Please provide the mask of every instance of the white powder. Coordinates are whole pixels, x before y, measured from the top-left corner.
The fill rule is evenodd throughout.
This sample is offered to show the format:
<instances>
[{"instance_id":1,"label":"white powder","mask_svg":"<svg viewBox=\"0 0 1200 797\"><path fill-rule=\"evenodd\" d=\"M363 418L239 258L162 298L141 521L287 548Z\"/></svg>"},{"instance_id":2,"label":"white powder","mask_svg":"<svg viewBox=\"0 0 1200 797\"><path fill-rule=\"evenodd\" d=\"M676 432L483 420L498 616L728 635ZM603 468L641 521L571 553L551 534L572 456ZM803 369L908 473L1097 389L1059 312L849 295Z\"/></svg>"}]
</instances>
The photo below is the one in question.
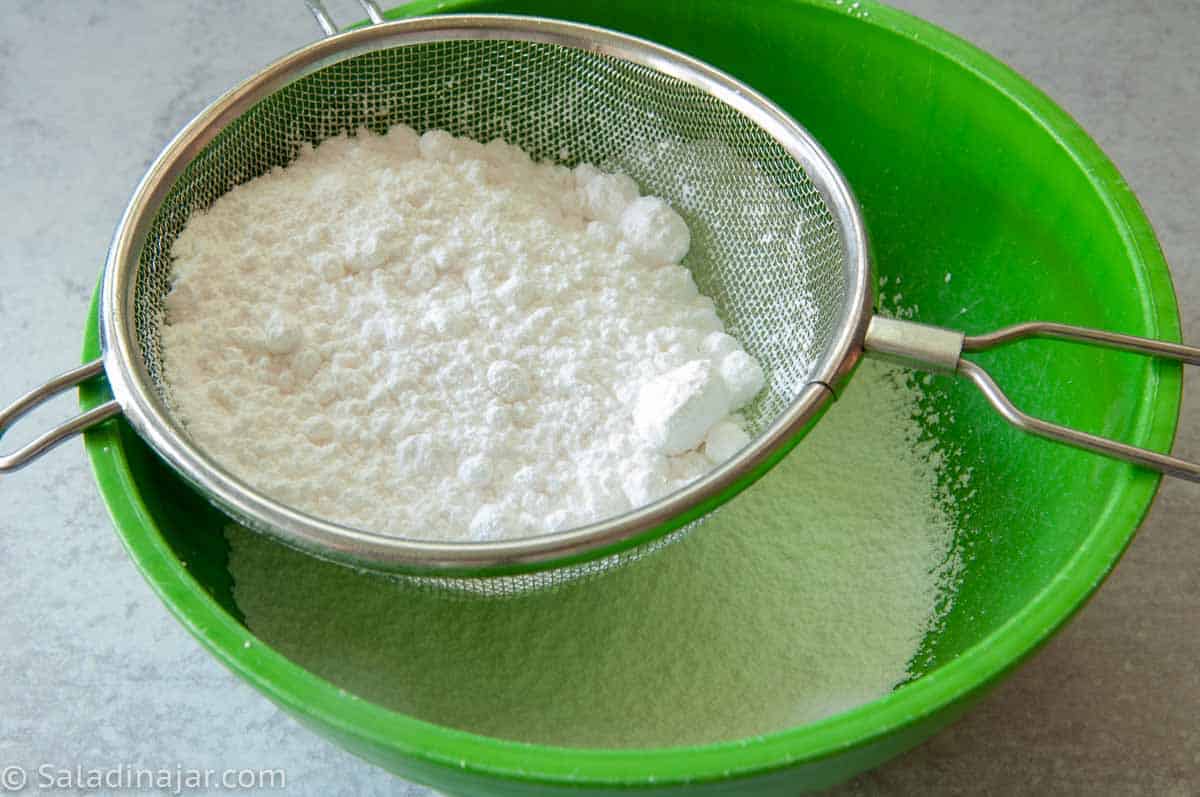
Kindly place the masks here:
<instances>
[{"instance_id":1,"label":"white powder","mask_svg":"<svg viewBox=\"0 0 1200 797\"><path fill-rule=\"evenodd\" d=\"M538 163L501 140L484 145L434 130L421 135L401 125L382 137L368 132L326 141L288 166L233 189L189 223L172 248L175 260L162 333L163 370L176 411L196 441L234 474L288 505L350 525L419 538L487 540L551 531L601 519L663 496L702 475L748 442L737 412L763 388L763 369L729 335L681 261L689 249L689 227L664 200L645 196L626 175Z\"/></svg>"},{"instance_id":2,"label":"white powder","mask_svg":"<svg viewBox=\"0 0 1200 797\"><path fill-rule=\"evenodd\" d=\"M503 738L548 744L605 747L650 747L744 738L820 719L883 695L922 670L922 642L937 633L940 614L948 609L958 567L949 497L938 481L954 477L923 420L919 392L897 368L867 360L830 411L793 453L684 540L600 579L506 601L453 601L312 559L239 527L229 530L234 596L251 632L282 655L357 696L425 720Z\"/></svg>"}]
</instances>

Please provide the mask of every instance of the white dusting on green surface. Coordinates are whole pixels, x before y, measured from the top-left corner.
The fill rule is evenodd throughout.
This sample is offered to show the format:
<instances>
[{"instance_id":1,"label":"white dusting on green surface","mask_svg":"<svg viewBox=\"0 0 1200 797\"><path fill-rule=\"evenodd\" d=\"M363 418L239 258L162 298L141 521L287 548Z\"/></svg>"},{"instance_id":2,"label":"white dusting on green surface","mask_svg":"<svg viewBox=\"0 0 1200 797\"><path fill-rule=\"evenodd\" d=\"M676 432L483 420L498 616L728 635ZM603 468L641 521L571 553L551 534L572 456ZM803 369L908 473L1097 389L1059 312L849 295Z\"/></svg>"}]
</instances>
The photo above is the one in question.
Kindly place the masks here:
<instances>
[{"instance_id":1,"label":"white dusting on green surface","mask_svg":"<svg viewBox=\"0 0 1200 797\"><path fill-rule=\"evenodd\" d=\"M883 695L904 681L925 637L945 610L955 574L954 535L936 473L938 458L916 419L918 393L889 366L865 362L842 397L798 448L760 481L681 542L606 577L557 591L501 601L454 601L382 579L319 562L234 526L229 533L236 600L250 629L265 643L337 685L363 698L432 722L508 739L571 746L630 747L694 744L761 734L818 719Z\"/></svg>"}]
</instances>

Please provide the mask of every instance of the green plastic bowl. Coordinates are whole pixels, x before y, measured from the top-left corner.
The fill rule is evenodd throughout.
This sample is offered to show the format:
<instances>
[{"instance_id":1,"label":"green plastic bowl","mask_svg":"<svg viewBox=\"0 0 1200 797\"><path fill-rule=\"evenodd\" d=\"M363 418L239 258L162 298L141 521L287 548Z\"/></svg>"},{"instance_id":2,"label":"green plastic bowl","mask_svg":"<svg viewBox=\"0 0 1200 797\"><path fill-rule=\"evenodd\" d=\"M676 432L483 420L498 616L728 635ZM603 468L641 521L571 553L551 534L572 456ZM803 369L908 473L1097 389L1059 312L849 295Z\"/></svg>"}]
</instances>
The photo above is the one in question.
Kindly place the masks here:
<instances>
[{"instance_id":1,"label":"green plastic bowl","mask_svg":"<svg viewBox=\"0 0 1200 797\"><path fill-rule=\"evenodd\" d=\"M1130 466L1035 439L1007 427L969 387L944 378L934 399L954 419L945 435L974 469L973 494L959 496L966 567L962 586L942 632L928 639L918 663L922 675L879 700L820 722L756 738L690 748L615 751L528 745L452 730L384 709L340 690L255 641L233 602L221 516L187 489L121 421L88 433L87 448L103 495L126 546L149 582L185 626L228 667L313 730L382 767L448 793L508 795L590 793L790 794L842 781L914 746L957 717L1061 627L1099 585L1127 546L1153 499L1160 478ZM1089 137L1058 107L1011 70L962 41L926 23L877 5L792 0L577 3L567 0L425 1L403 6L404 15L449 11L498 11L560 17L614 28L679 48L734 74L775 100L815 134L845 171L864 208L885 293L902 293L901 304L918 307L918 318L975 332L1030 319L1050 319L1178 341L1179 325L1170 277L1152 230L1126 183ZM1179 366L1063 343L1033 342L982 358L1020 405L1050 418L1158 450L1170 449L1182 392ZM84 350L87 360L98 355L94 309ZM84 391L85 406L107 397L101 384Z\"/></svg>"}]
</instances>

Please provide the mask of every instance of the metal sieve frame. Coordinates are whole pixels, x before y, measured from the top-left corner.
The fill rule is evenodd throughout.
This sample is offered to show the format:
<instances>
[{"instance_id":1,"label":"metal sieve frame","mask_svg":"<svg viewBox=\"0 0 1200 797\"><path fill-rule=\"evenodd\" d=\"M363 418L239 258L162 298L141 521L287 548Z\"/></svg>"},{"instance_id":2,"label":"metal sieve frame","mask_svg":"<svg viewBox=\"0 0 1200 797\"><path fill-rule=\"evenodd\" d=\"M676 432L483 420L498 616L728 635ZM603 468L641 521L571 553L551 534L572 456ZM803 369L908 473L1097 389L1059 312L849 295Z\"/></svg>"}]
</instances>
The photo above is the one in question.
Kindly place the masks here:
<instances>
[{"instance_id":1,"label":"metal sieve frame","mask_svg":"<svg viewBox=\"0 0 1200 797\"><path fill-rule=\"evenodd\" d=\"M120 221L104 269L99 312L102 358L61 374L0 411L0 432L47 398L104 372L115 398L60 425L10 455L0 455L0 474L17 469L72 435L121 412L144 440L195 488L242 523L314 556L362 569L406 576L431 586L486 595L510 595L598 573L661 547L686 532L688 525L747 487L793 444L830 401L864 353L891 359L913 368L956 374L973 382L1006 421L1027 432L1194 481L1200 481L1200 464L1139 448L1032 417L1015 407L984 369L963 355L1032 337L1079 341L1200 365L1200 348L1051 322L1029 322L977 336L872 314L868 241L862 214L847 182L829 156L803 127L764 97L728 75L679 52L637 38L594 27L539 18L498 15L457 15L413 18L332 35L276 61L211 104L170 142L142 179ZM752 121L802 167L840 233L844 290L831 340L795 397L743 451L711 473L661 500L622 515L571 530L503 542L443 543L386 536L326 521L289 508L237 479L193 444L165 406L140 354L133 305L142 249L159 208L184 170L222 130L270 94L324 67L379 49L454 40L511 40L559 46L624 60L696 87ZM333 24L318 13L328 32Z\"/></svg>"},{"instance_id":2,"label":"metal sieve frame","mask_svg":"<svg viewBox=\"0 0 1200 797\"><path fill-rule=\"evenodd\" d=\"M324 559L378 572L448 578L501 576L587 562L663 536L735 494L761 474L763 464L816 417L859 359L871 307L867 237L858 203L833 161L806 130L763 96L728 75L679 52L637 38L590 26L538 18L501 15L456 15L418 18L376 25L328 37L281 58L212 103L183 128L158 157L137 188L118 225L104 271L99 312L103 364L117 405L140 436L196 489L241 522L284 543ZM155 214L180 174L219 132L262 99L293 81L331 64L379 49L453 39L507 39L551 44L624 59L701 88L759 125L802 165L841 229L847 290L832 344L822 355L810 381L774 422L734 459L665 499L612 518L567 531L501 542L443 543L385 536L316 518L288 507L236 478L192 443L164 406L139 354L132 303L140 253Z\"/></svg>"}]
</instances>

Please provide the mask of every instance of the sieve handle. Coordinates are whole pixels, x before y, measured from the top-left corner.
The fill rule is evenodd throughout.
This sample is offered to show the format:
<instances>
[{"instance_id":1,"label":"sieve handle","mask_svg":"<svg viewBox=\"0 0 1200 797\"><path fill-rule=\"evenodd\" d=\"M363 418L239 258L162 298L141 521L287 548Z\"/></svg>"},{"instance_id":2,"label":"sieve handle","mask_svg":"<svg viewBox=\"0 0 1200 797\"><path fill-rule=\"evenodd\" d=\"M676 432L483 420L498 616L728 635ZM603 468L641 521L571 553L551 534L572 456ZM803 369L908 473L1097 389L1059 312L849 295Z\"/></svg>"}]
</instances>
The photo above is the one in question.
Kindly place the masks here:
<instances>
[{"instance_id":1,"label":"sieve handle","mask_svg":"<svg viewBox=\"0 0 1200 797\"><path fill-rule=\"evenodd\" d=\"M116 400L110 400L53 428L25 446L8 455L0 455L0 474L17 470L67 439L102 421L119 414L122 410ZM96 359L57 376L21 397L0 412L0 437L21 417L50 398L104 372L102 360Z\"/></svg>"},{"instance_id":2,"label":"sieve handle","mask_svg":"<svg viewBox=\"0 0 1200 797\"><path fill-rule=\"evenodd\" d=\"M1200 348L1088 328L1049 322L1032 322L1006 327L991 333L973 336L938 327L876 316L871 319L864 340L864 351L918 369L955 373L966 378L976 385L995 410L1009 423L1024 431L1065 444L1113 457L1183 479L1200 482L1200 464L1112 440L1034 417L1017 408L983 367L962 357L963 352L983 351L1008 343L1030 338L1048 338L1089 343L1173 360L1200 366Z\"/></svg>"},{"instance_id":3,"label":"sieve handle","mask_svg":"<svg viewBox=\"0 0 1200 797\"><path fill-rule=\"evenodd\" d=\"M322 0L305 0L305 4L326 37L336 35L339 31L338 27L323 4ZM359 3L367 14L371 24L379 24L386 21L384 16L378 4L373 0L359 0Z\"/></svg>"}]
</instances>

